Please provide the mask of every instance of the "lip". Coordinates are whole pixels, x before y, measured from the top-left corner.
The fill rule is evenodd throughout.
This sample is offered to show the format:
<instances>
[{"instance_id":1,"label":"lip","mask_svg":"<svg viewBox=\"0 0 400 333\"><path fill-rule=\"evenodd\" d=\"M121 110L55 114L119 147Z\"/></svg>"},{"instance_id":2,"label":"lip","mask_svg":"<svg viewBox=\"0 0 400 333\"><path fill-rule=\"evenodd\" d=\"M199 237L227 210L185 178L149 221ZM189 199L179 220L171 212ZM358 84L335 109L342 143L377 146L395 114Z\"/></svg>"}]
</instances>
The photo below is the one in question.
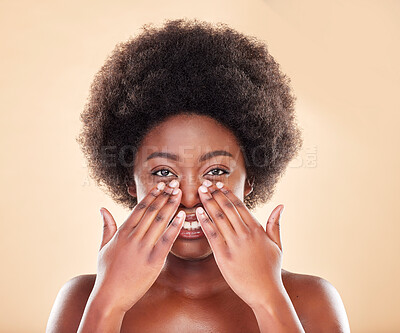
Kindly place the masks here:
<instances>
[{"instance_id":1,"label":"lip","mask_svg":"<svg viewBox=\"0 0 400 333\"><path fill-rule=\"evenodd\" d=\"M188 240L194 240L199 239L205 237L205 235L201 227L199 228L201 229L193 230L186 230L182 228L181 229L177 238Z\"/></svg>"},{"instance_id":2,"label":"lip","mask_svg":"<svg viewBox=\"0 0 400 333\"><path fill-rule=\"evenodd\" d=\"M186 221L190 222L197 221L197 217L196 214L187 214L185 218L185 222Z\"/></svg>"},{"instance_id":3,"label":"lip","mask_svg":"<svg viewBox=\"0 0 400 333\"><path fill-rule=\"evenodd\" d=\"M185 221L190 222L192 222L197 221L197 217L195 213L189 213L191 214L187 214L185 218ZM171 224L173 220L176 216L175 216L169 221L168 225L170 225Z\"/></svg>"},{"instance_id":4,"label":"lip","mask_svg":"<svg viewBox=\"0 0 400 333\"><path fill-rule=\"evenodd\" d=\"M200 228L199 230L186 230L182 228L179 232L178 238L182 239L191 240L197 239L205 237L203 230L203 229Z\"/></svg>"},{"instance_id":5,"label":"lip","mask_svg":"<svg viewBox=\"0 0 400 333\"><path fill-rule=\"evenodd\" d=\"M194 240L199 239L205 237L205 235L201 227L199 228L201 229L193 230L186 230L182 227L179 233L177 238L181 239L190 240ZM190 222L198 221L195 213L186 214L185 221Z\"/></svg>"}]
</instances>

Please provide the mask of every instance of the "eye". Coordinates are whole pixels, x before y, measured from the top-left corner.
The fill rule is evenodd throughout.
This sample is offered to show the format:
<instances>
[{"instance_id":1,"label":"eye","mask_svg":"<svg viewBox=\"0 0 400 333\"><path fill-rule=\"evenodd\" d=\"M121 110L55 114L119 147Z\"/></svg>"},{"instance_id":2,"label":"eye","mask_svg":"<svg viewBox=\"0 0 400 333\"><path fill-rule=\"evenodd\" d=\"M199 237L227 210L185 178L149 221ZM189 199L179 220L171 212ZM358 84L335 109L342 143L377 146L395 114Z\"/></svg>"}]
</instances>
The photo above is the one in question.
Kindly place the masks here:
<instances>
[{"instance_id":1,"label":"eye","mask_svg":"<svg viewBox=\"0 0 400 333\"><path fill-rule=\"evenodd\" d=\"M152 175L160 177L169 177L171 176L167 174L169 173L173 175L175 175L172 172L167 169L160 169L158 170L153 172ZM161 172L161 175L157 174L157 173Z\"/></svg>"},{"instance_id":2,"label":"eye","mask_svg":"<svg viewBox=\"0 0 400 333\"><path fill-rule=\"evenodd\" d=\"M213 177L217 177L221 176L225 174L229 174L230 172L227 170L220 168L213 168L215 169L211 169L206 175L212 176ZM159 177L169 177L173 175L174 175L170 170L163 168L165 169L160 169L156 171L152 172L152 175ZM211 172L212 174L209 173Z\"/></svg>"},{"instance_id":3,"label":"eye","mask_svg":"<svg viewBox=\"0 0 400 333\"><path fill-rule=\"evenodd\" d=\"M216 177L221 176L225 174L229 174L229 171L228 171L224 169L219 168L215 168L211 170L207 173L208 176L209 172L213 172L213 173L214 174L210 175ZM214 170L215 171L219 172L222 171L222 173L217 173L219 174L214 173Z\"/></svg>"}]
</instances>

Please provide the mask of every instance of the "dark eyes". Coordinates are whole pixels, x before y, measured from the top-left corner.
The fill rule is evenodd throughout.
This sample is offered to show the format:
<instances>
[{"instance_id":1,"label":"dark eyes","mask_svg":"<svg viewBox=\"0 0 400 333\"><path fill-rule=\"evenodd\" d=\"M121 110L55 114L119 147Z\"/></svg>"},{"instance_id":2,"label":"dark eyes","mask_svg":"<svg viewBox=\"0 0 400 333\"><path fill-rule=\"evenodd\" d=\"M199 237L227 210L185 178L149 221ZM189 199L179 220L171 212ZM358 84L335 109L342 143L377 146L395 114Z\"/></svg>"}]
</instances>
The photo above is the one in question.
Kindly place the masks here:
<instances>
[{"instance_id":1,"label":"dark eyes","mask_svg":"<svg viewBox=\"0 0 400 333\"><path fill-rule=\"evenodd\" d=\"M214 168L207 173L208 176L210 172L214 173L209 176L216 177L218 177L223 175L225 174L229 174L229 171L224 169L218 168ZM173 175L173 173L167 169L161 169L152 173L152 175L160 177L168 177L172 175ZM158 173L161 172L161 175L156 173ZM222 173L218 173L221 171L222 171ZM170 173L171 175L168 174Z\"/></svg>"}]
</instances>

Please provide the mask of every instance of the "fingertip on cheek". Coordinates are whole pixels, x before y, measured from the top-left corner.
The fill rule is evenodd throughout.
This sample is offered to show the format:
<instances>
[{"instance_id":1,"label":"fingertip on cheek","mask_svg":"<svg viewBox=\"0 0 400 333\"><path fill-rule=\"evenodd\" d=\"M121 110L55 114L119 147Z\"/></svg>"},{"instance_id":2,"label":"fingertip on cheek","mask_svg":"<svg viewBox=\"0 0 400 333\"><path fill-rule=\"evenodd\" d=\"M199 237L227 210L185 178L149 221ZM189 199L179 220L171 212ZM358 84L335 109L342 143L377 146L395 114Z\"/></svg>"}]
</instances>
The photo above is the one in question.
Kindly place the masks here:
<instances>
[{"instance_id":1,"label":"fingertip on cheek","mask_svg":"<svg viewBox=\"0 0 400 333\"><path fill-rule=\"evenodd\" d=\"M221 182L217 182L216 185L217 188L220 189L225 185Z\"/></svg>"}]
</instances>

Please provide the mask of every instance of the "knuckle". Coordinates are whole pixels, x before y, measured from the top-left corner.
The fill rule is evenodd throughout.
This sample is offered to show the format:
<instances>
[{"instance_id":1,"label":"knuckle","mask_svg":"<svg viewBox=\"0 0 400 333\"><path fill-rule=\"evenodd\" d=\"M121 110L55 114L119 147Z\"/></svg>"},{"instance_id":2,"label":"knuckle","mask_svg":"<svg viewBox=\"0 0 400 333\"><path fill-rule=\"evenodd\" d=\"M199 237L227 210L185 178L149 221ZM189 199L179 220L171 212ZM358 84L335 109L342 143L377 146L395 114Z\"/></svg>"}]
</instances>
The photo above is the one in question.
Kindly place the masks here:
<instances>
[{"instance_id":1,"label":"knuckle","mask_svg":"<svg viewBox=\"0 0 400 333\"><path fill-rule=\"evenodd\" d=\"M142 239L141 240L137 240L137 244L136 242L137 248L137 252L140 253L144 252L148 247L149 243Z\"/></svg>"},{"instance_id":2,"label":"knuckle","mask_svg":"<svg viewBox=\"0 0 400 333\"><path fill-rule=\"evenodd\" d=\"M213 230L210 234L210 237L213 238L217 238L218 237L218 233L214 231Z\"/></svg>"},{"instance_id":3,"label":"knuckle","mask_svg":"<svg viewBox=\"0 0 400 333\"><path fill-rule=\"evenodd\" d=\"M179 226L179 222L178 224L175 218L172 223L171 221L171 225L174 227L178 227Z\"/></svg>"},{"instance_id":4,"label":"knuckle","mask_svg":"<svg viewBox=\"0 0 400 333\"><path fill-rule=\"evenodd\" d=\"M242 237L247 240L251 238L252 236L252 232L250 230L246 230L242 233Z\"/></svg>"},{"instance_id":5,"label":"knuckle","mask_svg":"<svg viewBox=\"0 0 400 333\"><path fill-rule=\"evenodd\" d=\"M264 230L262 226L259 224L255 225L253 225L249 226L249 231L252 233L256 233L260 232Z\"/></svg>"},{"instance_id":6,"label":"knuckle","mask_svg":"<svg viewBox=\"0 0 400 333\"><path fill-rule=\"evenodd\" d=\"M149 194L151 197L156 198L158 197L159 193L157 190L155 191L151 191Z\"/></svg>"},{"instance_id":7,"label":"knuckle","mask_svg":"<svg viewBox=\"0 0 400 333\"><path fill-rule=\"evenodd\" d=\"M162 234L161 241L163 244L167 244L170 240L170 238L166 235L164 234L163 236Z\"/></svg>"},{"instance_id":8,"label":"knuckle","mask_svg":"<svg viewBox=\"0 0 400 333\"><path fill-rule=\"evenodd\" d=\"M240 207L244 207L244 205L242 201L240 200L235 200L234 203L235 206Z\"/></svg>"},{"instance_id":9,"label":"knuckle","mask_svg":"<svg viewBox=\"0 0 400 333\"><path fill-rule=\"evenodd\" d=\"M148 265L151 267L153 267L158 270L158 267L163 265L165 261L165 259L158 253L153 251L148 257L147 260Z\"/></svg>"},{"instance_id":10,"label":"knuckle","mask_svg":"<svg viewBox=\"0 0 400 333\"><path fill-rule=\"evenodd\" d=\"M201 221L204 223L209 223L210 221L207 216L203 216L202 218L201 216Z\"/></svg>"},{"instance_id":11,"label":"knuckle","mask_svg":"<svg viewBox=\"0 0 400 333\"><path fill-rule=\"evenodd\" d=\"M220 190L220 191L226 195L229 194L230 190L229 190L224 187Z\"/></svg>"},{"instance_id":12,"label":"knuckle","mask_svg":"<svg viewBox=\"0 0 400 333\"><path fill-rule=\"evenodd\" d=\"M157 211L159 208L159 206L157 204L153 203L148 206L148 211L151 212Z\"/></svg>"},{"instance_id":13,"label":"knuckle","mask_svg":"<svg viewBox=\"0 0 400 333\"><path fill-rule=\"evenodd\" d=\"M157 214L155 218L154 219L155 222L159 223L163 221L164 219L164 215L160 214Z\"/></svg>"},{"instance_id":14,"label":"knuckle","mask_svg":"<svg viewBox=\"0 0 400 333\"><path fill-rule=\"evenodd\" d=\"M136 210L140 210L138 211L145 209L147 206L146 202L139 202L136 206Z\"/></svg>"},{"instance_id":15,"label":"knuckle","mask_svg":"<svg viewBox=\"0 0 400 333\"><path fill-rule=\"evenodd\" d=\"M169 199L168 197L167 204L172 205L170 204L175 204L177 201L177 199L173 197L170 197Z\"/></svg>"},{"instance_id":16,"label":"knuckle","mask_svg":"<svg viewBox=\"0 0 400 333\"><path fill-rule=\"evenodd\" d=\"M224 206L229 209L229 208L233 208L234 207L231 201L224 201Z\"/></svg>"},{"instance_id":17,"label":"knuckle","mask_svg":"<svg viewBox=\"0 0 400 333\"><path fill-rule=\"evenodd\" d=\"M217 192L218 192L218 189L209 188L209 192L213 195Z\"/></svg>"},{"instance_id":18,"label":"knuckle","mask_svg":"<svg viewBox=\"0 0 400 333\"><path fill-rule=\"evenodd\" d=\"M221 211L217 210L219 211L216 211L215 214L216 218L220 219L224 219L225 218L225 214Z\"/></svg>"}]
</instances>

